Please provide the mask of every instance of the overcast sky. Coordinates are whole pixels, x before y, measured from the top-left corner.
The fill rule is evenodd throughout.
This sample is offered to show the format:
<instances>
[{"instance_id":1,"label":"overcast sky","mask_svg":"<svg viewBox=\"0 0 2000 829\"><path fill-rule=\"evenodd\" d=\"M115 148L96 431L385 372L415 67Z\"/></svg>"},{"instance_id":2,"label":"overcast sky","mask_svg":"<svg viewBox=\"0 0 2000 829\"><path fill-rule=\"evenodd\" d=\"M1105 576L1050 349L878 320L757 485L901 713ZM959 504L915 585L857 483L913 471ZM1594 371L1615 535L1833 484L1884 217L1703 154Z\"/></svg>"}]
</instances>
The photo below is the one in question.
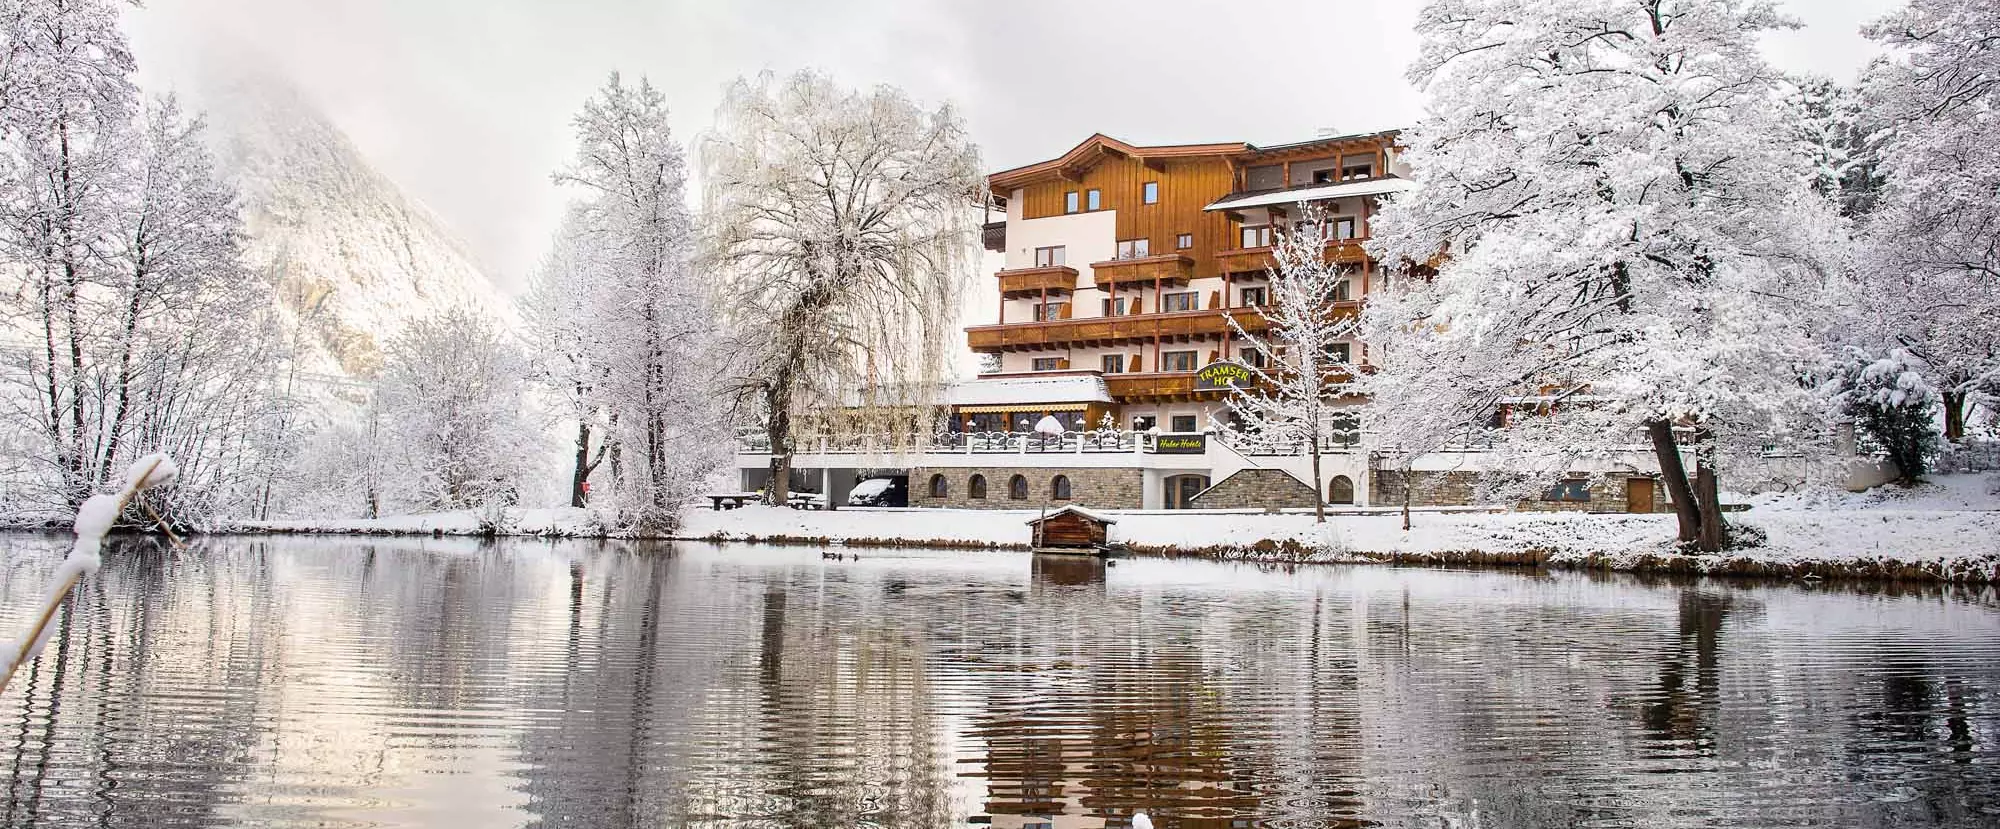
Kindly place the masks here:
<instances>
[{"instance_id":1,"label":"overcast sky","mask_svg":"<svg viewBox=\"0 0 2000 829\"><path fill-rule=\"evenodd\" d=\"M926 102L950 101L961 108L991 170L1052 158L1098 130L1140 144L1210 141L1278 142L1308 138L1321 128L1360 131L1405 125L1421 111L1421 99L1402 78L1417 43L1409 30L1416 0L1208 3L1185 0L1007 0L998 3L931 0L151 0L131 17L133 38L149 89L183 83L199 54L227 42L252 51L323 108L375 163L464 237L498 285L514 289L539 256L567 197L548 180L570 151L569 118L612 69L648 77L665 93L684 142L708 128L723 83L739 74L817 67L852 85L895 83ZM1873 54L1857 27L1896 6L1896 0L1788 0L1805 30L1774 37L1768 46L1780 67L1848 79Z\"/></svg>"}]
</instances>

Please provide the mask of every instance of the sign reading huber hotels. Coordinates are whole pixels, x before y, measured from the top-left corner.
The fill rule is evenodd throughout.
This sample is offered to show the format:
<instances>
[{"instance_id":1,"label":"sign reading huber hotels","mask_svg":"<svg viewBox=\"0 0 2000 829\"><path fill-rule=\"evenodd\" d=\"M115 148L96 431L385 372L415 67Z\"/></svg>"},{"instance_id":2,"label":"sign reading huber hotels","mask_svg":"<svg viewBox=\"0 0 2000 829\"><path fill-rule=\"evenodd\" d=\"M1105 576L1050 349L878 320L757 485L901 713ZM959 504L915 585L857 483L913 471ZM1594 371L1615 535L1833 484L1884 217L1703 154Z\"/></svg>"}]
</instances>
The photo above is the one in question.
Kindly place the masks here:
<instances>
[{"instance_id":1,"label":"sign reading huber hotels","mask_svg":"<svg viewBox=\"0 0 2000 829\"><path fill-rule=\"evenodd\" d=\"M1235 388L1246 388L1253 385L1254 374L1248 367L1232 361L1218 361L1205 366L1196 372L1193 389L1198 390L1217 390Z\"/></svg>"}]
</instances>

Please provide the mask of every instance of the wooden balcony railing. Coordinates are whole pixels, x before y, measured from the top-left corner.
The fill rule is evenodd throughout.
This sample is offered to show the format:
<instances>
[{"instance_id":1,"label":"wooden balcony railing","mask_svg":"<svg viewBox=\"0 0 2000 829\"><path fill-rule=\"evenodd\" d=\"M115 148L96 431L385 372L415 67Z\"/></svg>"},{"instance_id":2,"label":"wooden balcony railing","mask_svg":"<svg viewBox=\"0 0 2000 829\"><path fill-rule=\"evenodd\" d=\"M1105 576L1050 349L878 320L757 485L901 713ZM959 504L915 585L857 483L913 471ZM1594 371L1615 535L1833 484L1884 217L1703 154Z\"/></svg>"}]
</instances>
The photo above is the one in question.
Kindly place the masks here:
<instances>
[{"instance_id":1,"label":"wooden balcony railing","mask_svg":"<svg viewBox=\"0 0 2000 829\"><path fill-rule=\"evenodd\" d=\"M1254 273L1261 274L1276 266L1271 246L1218 251L1214 254L1218 271L1224 273ZM1327 261L1360 263L1368 258L1361 244L1366 240L1357 238L1330 243L1326 248Z\"/></svg>"},{"instance_id":2,"label":"wooden balcony railing","mask_svg":"<svg viewBox=\"0 0 2000 829\"><path fill-rule=\"evenodd\" d=\"M1257 310L1249 308L1101 317L971 327L967 329L969 346L976 351L1019 351L1055 347L1084 347L1155 339L1182 341L1198 337L1219 337L1234 332L1224 315L1233 315L1246 331L1256 333L1266 330L1269 324Z\"/></svg>"},{"instance_id":3,"label":"wooden balcony railing","mask_svg":"<svg viewBox=\"0 0 2000 829\"><path fill-rule=\"evenodd\" d=\"M1113 285L1132 285L1156 283L1182 285L1193 278L1194 262L1190 257L1178 253L1153 256L1113 260L1093 263L1094 279L1099 288L1108 288Z\"/></svg>"},{"instance_id":4,"label":"wooden balcony railing","mask_svg":"<svg viewBox=\"0 0 2000 829\"><path fill-rule=\"evenodd\" d=\"M1115 400L1122 401L1190 398L1195 395L1195 376L1193 372L1183 373L1145 373L1106 375L1104 379L1109 393ZM1203 394L1220 397L1224 392L1212 391Z\"/></svg>"},{"instance_id":5,"label":"wooden balcony railing","mask_svg":"<svg viewBox=\"0 0 2000 829\"><path fill-rule=\"evenodd\" d=\"M1006 270L996 272L1003 300L1031 296L1038 296L1045 291L1067 295L1075 290L1078 274L1076 269L1064 266L1053 266Z\"/></svg>"}]
</instances>

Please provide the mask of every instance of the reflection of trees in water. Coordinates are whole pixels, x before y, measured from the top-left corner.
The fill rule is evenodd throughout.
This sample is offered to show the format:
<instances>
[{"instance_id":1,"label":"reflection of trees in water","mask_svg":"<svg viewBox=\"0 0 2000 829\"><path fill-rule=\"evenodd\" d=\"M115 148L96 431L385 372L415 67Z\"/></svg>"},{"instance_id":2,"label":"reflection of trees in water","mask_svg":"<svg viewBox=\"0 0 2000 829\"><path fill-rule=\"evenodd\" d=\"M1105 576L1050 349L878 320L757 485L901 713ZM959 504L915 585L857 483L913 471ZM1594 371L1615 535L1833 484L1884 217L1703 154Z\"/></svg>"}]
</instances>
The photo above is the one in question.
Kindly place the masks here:
<instances>
[{"instance_id":1,"label":"reflection of trees in water","mask_svg":"<svg viewBox=\"0 0 2000 829\"><path fill-rule=\"evenodd\" d=\"M1855 692L1880 701L1850 715L1848 724L1856 736L1846 742L1851 780L1867 781L1866 792L1876 800L1868 806L1868 821L1877 825L1988 825L2000 820L2000 797L1996 797L1991 760L2000 745L2000 704L1992 689L1975 685L1949 667L1933 664L1920 653L1882 653L1876 666Z\"/></svg>"},{"instance_id":2,"label":"reflection of trees in water","mask_svg":"<svg viewBox=\"0 0 2000 829\"><path fill-rule=\"evenodd\" d=\"M256 633L273 600L255 560L207 560L208 546L177 554L147 539L112 539L100 575L80 589L59 616L45 658L26 667L16 680L21 704L11 735L4 826L155 827L217 823L255 762L252 751L262 730L260 694L248 693L277 646Z\"/></svg>"},{"instance_id":3,"label":"reflection of trees in water","mask_svg":"<svg viewBox=\"0 0 2000 829\"><path fill-rule=\"evenodd\" d=\"M1686 745L1699 756L1711 755L1715 741L1714 729L1720 682L1719 662L1721 630L1733 604L1727 595L1686 588L1680 592L1678 615L1678 637L1662 656L1656 691L1640 707L1640 716L1650 738Z\"/></svg>"},{"instance_id":4,"label":"reflection of trees in water","mask_svg":"<svg viewBox=\"0 0 2000 829\"><path fill-rule=\"evenodd\" d=\"M660 555L590 557L570 572L566 649L560 687L529 704L556 723L525 732L522 749L532 810L546 826L684 826L717 824L938 826L948 824L949 806L918 644L893 624L851 604L878 592L860 585L808 583L822 568L786 568L761 579L709 572Z\"/></svg>"}]
</instances>

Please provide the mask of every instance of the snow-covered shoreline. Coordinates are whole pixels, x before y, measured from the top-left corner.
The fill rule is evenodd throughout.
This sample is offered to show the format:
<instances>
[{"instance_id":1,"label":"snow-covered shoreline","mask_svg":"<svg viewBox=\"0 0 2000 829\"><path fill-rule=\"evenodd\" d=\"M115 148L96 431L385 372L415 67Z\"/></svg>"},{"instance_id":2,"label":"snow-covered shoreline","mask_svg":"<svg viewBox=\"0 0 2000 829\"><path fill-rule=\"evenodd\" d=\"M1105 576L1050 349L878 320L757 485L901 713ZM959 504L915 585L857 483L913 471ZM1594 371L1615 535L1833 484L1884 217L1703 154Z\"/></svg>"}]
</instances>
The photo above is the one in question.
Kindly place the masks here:
<instances>
[{"instance_id":1,"label":"snow-covered shoreline","mask_svg":"<svg viewBox=\"0 0 2000 829\"><path fill-rule=\"evenodd\" d=\"M2000 583L2000 501L1992 475L1956 475L1914 490L1756 496L1749 511L1732 515L1731 523L1763 533L1763 543L1719 556L1686 556L1675 550L1673 515L1463 511L1419 511L1407 533L1394 510L1352 510L1333 515L1324 526L1300 513L1105 511L1118 522L1111 537L1137 553L1310 563L1482 564L1657 572ZM675 539L824 545L1025 549L1032 510L849 509L828 512L751 506L733 510L689 509ZM586 509L507 510L495 524L470 511L374 520L254 522L229 528L242 532L603 537L604 525Z\"/></svg>"}]
</instances>

